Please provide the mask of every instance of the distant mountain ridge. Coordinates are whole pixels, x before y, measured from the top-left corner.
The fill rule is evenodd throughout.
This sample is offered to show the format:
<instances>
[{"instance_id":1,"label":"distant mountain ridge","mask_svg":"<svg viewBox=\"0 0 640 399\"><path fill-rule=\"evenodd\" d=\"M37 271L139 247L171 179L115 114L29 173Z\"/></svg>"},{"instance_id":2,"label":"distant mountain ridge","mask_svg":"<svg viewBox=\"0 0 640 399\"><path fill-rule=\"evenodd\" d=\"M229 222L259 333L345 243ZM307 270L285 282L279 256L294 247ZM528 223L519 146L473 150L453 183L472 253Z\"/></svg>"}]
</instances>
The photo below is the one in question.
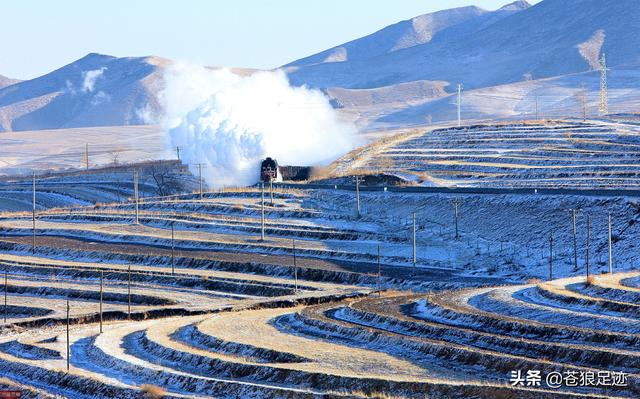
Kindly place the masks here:
<instances>
[{"instance_id":1,"label":"distant mountain ridge","mask_svg":"<svg viewBox=\"0 0 640 399\"><path fill-rule=\"evenodd\" d=\"M0 75L0 88L1 88L20 82L20 80L16 79L12 79L2 75Z\"/></svg>"},{"instance_id":2,"label":"distant mountain ridge","mask_svg":"<svg viewBox=\"0 0 640 399\"><path fill-rule=\"evenodd\" d=\"M310 65L324 63L351 61L374 57L429 42L439 33L454 26L465 23L480 27L500 18L530 7L528 2L520 0L509 4L495 11L488 11L475 6L471 6L449 9L421 15L386 27L374 33L288 64L284 67Z\"/></svg>"},{"instance_id":3,"label":"distant mountain ridge","mask_svg":"<svg viewBox=\"0 0 640 399\"><path fill-rule=\"evenodd\" d=\"M640 64L640 1L636 0L544 0L534 6L519 0L492 12L473 6L439 11L396 23L371 34L292 62L282 67L293 85L320 88L331 98L333 104L366 128L373 119L401 126L404 118L414 124L422 120L445 120L451 117L451 95L460 82L466 93L505 85L540 97L546 93L533 90L540 80L588 72L599 68L598 57L606 50L608 66L613 70L609 80L617 86L619 103L625 103L620 96L638 89L635 72ZM158 57L132 57L120 58L93 53L36 79L18 81L0 76L0 132L78 127L130 125L156 123L164 112L159 97L164 85L163 76L172 61ZM474 114L486 117L517 114L517 107L513 104L494 111L486 106L487 101L466 102L476 104ZM558 85L576 84L576 87L559 87L567 97L584 82L572 78L552 80ZM249 69L232 69L243 75L254 73ZM539 83L548 90L554 90L550 84ZM519 84L530 80L535 81L530 85ZM519 101L516 95L508 101Z\"/></svg>"},{"instance_id":4,"label":"distant mountain ridge","mask_svg":"<svg viewBox=\"0 0 640 399\"><path fill-rule=\"evenodd\" d=\"M395 29L386 28L366 37L338 46L330 51L345 47L347 58L338 62L321 61L326 52L290 63L284 67L293 83L297 85L304 84L320 88L337 87L358 89L372 88L419 80L448 81L452 85L459 82L470 88L479 88L520 81L527 75L535 79L587 71L591 64L582 57L578 47L599 32L604 33L604 48L608 53L609 64L613 66L636 62L640 59L640 2L636 0L618 0L610 2L599 0L545 0L531 7L519 1L492 12L480 12L471 8L448 10L433 14L432 18L441 21L463 21L453 25L442 23L443 29L437 31L430 39L409 47L390 51L389 46L371 52L369 56L362 53L369 48L365 45L373 40L382 43L393 41ZM349 49L360 49L357 57L348 58ZM451 16L463 14L464 18L457 19ZM411 21L404 21L403 27Z\"/></svg>"},{"instance_id":5,"label":"distant mountain ridge","mask_svg":"<svg viewBox=\"0 0 640 399\"><path fill-rule=\"evenodd\" d=\"M43 76L31 80L19 82L0 89L0 130L32 130L74 127L143 124L147 122L147 114L159 111L157 94L161 87L160 82L163 67L170 61L157 57L120 58L97 54L89 54L81 59Z\"/></svg>"}]
</instances>

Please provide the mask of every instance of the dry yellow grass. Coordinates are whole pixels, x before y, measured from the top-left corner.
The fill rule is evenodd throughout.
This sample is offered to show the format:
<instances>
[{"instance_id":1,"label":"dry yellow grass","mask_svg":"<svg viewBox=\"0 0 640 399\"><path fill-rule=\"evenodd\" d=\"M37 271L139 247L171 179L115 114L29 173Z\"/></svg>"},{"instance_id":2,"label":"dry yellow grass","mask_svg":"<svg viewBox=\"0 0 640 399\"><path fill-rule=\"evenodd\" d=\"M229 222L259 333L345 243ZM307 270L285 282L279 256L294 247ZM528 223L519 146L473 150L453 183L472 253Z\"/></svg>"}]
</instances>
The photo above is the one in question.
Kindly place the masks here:
<instances>
[{"instance_id":1,"label":"dry yellow grass","mask_svg":"<svg viewBox=\"0 0 640 399\"><path fill-rule=\"evenodd\" d=\"M140 388L145 398L152 399L159 399L164 398L166 394L165 390L157 386L149 384L143 384Z\"/></svg>"}]
</instances>

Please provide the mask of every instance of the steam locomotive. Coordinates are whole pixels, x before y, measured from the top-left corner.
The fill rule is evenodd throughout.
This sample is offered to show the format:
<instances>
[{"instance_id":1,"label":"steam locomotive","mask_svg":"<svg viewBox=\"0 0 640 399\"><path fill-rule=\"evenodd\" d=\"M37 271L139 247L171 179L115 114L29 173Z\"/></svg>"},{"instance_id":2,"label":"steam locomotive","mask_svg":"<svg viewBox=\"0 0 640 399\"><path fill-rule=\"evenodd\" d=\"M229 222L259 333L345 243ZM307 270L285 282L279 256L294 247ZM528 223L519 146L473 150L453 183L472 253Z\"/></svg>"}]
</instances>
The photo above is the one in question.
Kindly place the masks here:
<instances>
[{"instance_id":1,"label":"steam locomotive","mask_svg":"<svg viewBox=\"0 0 640 399\"><path fill-rule=\"evenodd\" d=\"M263 182L267 183L270 181L301 181L308 180L313 168L306 166L279 166L277 161L270 157L268 157L261 162L260 179Z\"/></svg>"},{"instance_id":2,"label":"steam locomotive","mask_svg":"<svg viewBox=\"0 0 640 399\"><path fill-rule=\"evenodd\" d=\"M269 157L268 157L262 161L261 166L261 179L263 182L276 181L278 180L278 165L277 161Z\"/></svg>"}]
</instances>

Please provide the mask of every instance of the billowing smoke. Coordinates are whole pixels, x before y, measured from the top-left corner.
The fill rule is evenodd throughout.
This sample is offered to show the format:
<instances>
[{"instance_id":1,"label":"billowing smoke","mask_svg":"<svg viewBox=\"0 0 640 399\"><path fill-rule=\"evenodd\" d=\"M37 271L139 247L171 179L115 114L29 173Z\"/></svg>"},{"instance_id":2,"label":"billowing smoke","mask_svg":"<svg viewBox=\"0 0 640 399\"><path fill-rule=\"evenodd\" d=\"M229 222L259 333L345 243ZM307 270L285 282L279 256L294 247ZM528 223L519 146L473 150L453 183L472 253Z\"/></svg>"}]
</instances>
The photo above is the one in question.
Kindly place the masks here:
<instances>
[{"instance_id":1,"label":"billowing smoke","mask_svg":"<svg viewBox=\"0 0 640 399\"><path fill-rule=\"evenodd\" d=\"M280 164L299 165L313 165L327 163L352 149L356 140L356 130L354 126L339 120L338 115L322 92L301 87L292 87L282 71L257 72L248 76L240 76L226 69L212 69L186 64L177 64L169 69L165 77L166 86L163 96L166 113L165 123L168 134L168 141L173 148L180 147L183 162L189 164L193 172L197 171L196 163L204 163L203 173L209 186L214 188L239 185L251 185L259 180L259 162L267 156L277 159Z\"/></svg>"},{"instance_id":2,"label":"billowing smoke","mask_svg":"<svg viewBox=\"0 0 640 399\"><path fill-rule=\"evenodd\" d=\"M99 69L86 71L82 73L83 79L82 92L92 92L94 89L96 81L102 76L107 67L103 67Z\"/></svg>"},{"instance_id":3,"label":"billowing smoke","mask_svg":"<svg viewBox=\"0 0 640 399\"><path fill-rule=\"evenodd\" d=\"M582 43L577 46L580 54L587 62L592 70L597 70L601 69L599 58L600 52L605 40L605 34L604 30L597 30L588 40Z\"/></svg>"}]
</instances>

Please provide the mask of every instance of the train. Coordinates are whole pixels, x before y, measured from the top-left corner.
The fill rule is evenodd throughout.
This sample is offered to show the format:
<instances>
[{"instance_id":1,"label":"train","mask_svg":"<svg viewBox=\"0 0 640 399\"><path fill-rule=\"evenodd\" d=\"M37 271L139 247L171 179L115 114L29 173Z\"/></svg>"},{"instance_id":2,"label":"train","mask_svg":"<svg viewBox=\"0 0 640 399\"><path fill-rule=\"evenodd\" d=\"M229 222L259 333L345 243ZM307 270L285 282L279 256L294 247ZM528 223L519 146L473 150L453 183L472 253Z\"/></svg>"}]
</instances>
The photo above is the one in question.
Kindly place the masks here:
<instances>
[{"instance_id":1,"label":"train","mask_svg":"<svg viewBox=\"0 0 640 399\"><path fill-rule=\"evenodd\" d=\"M278 173L278 163L274 158L268 157L261 162L261 181L265 182L274 181L278 181L280 177Z\"/></svg>"},{"instance_id":2,"label":"train","mask_svg":"<svg viewBox=\"0 0 640 399\"><path fill-rule=\"evenodd\" d=\"M301 181L308 180L312 172L312 167L308 166L280 166L276 160L270 157L266 157L261 163L260 174L260 180L265 183L279 181Z\"/></svg>"}]
</instances>

